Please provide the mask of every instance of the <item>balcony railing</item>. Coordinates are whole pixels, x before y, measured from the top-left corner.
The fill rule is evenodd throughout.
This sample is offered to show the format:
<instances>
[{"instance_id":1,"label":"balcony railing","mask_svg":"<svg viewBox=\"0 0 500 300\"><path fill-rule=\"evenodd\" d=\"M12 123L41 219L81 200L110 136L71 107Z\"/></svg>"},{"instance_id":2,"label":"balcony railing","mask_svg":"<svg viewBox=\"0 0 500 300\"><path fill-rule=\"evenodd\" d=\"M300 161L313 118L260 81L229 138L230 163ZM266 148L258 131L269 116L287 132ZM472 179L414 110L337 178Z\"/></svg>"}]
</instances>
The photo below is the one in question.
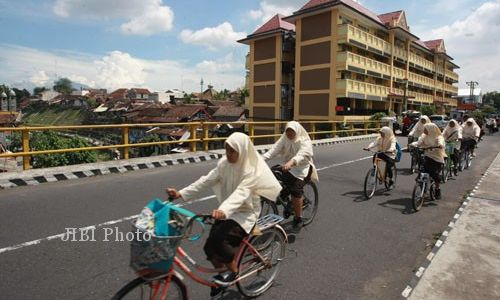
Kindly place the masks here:
<instances>
[{"instance_id":1,"label":"balcony railing","mask_svg":"<svg viewBox=\"0 0 500 300\"><path fill-rule=\"evenodd\" d=\"M395 56L406 61L407 59L407 53L406 49L398 47L394 47L394 56Z\"/></svg>"},{"instance_id":2,"label":"balcony railing","mask_svg":"<svg viewBox=\"0 0 500 300\"><path fill-rule=\"evenodd\" d=\"M456 94L458 93L458 87L453 85L447 84L444 85L444 90L451 93Z\"/></svg>"},{"instance_id":3,"label":"balcony railing","mask_svg":"<svg viewBox=\"0 0 500 300\"><path fill-rule=\"evenodd\" d=\"M345 79L341 80L337 80L336 86L338 90L345 90L345 97L350 92L355 93L374 96L387 97L390 92L390 88L385 86L377 85L358 81L352 80Z\"/></svg>"},{"instance_id":4,"label":"balcony railing","mask_svg":"<svg viewBox=\"0 0 500 300\"><path fill-rule=\"evenodd\" d=\"M413 53L410 53L409 60L411 62L415 64L425 68L429 70L434 71L434 63L428 60Z\"/></svg>"},{"instance_id":5,"label":"balcony railing","mask_svg":"<svg viewBox=\"0 0 500 300\"><path fill-rule=\"evenodd\" d=\"M458 82L459 79L459 75L456 73L452 71L448 70L446 70L446 76L451 79Z\"/></svg>"},{"instance_id":6,"label":"balcony railing","mask_svg":"<svg viewBox=\"0 0 500 300\"><path fill-rule=\"evenodd\" d=\"M411 91L409 91L408 90L407 95L411 96L415 98L415 101L420 102L433 103L434 97L435 96L431 95L415 92Z\"/></svg>"},{"instance_id":7,"label":"balcony railing","mask_svg":"<svg viewBox=\"0 0 500 300\"><path fill-rule=\"evenodd\" d=\"M368 47L374 48L382 53L386 53L391 54L391 44L382 39L360 29L348 24L344 24L339 26L338 33L339 37L345 37L348 41L352 40L365 45Z\"/></svg>"},{"instance_id":8,"label":"balcony railing","mask_svg":"<svg viewBox=\"0 0 500 300\"><path fill-rule=\"evenodd\" d=\"M455 107L459 104L458 103L457 99L449 98L445 98L446 102L447 100L448 105L450 105Z\"/></svg>"},{"instance_id":9,"label":"balcony railing","mask_svg":"<svg viewBox=\"0 0 500 300\"><path fill-rule=\"evenodd\" d=\"M406 70L395 67L394 66L393 73L393 77L400 79L402 79L406 78Z\"/></svg>"},{"instance_id":10,"label":"balcony railing","mask_svg":"<svg viewBox=\"0 0 500 300\"><path fill-rule=\"evenodd\" d=\"M349 52L343 52L338 54L337 55L337 64L347 67L348 65L360 68L381 74L388 76L390 76L390 65L381 62L359 55Z\"/></svg>"},{"instance_id":11,"label":"balcony railing","mask_svg":"<svg viewBox=\"0 0 500 300\"><path fill-rule=\"evenodd\" d=\"M409 81L411 81L419 84L424 85L430 88L430 89L434 89L434 80L424 76L410 72L408 77Z\"/></svg>"}]
</instances>

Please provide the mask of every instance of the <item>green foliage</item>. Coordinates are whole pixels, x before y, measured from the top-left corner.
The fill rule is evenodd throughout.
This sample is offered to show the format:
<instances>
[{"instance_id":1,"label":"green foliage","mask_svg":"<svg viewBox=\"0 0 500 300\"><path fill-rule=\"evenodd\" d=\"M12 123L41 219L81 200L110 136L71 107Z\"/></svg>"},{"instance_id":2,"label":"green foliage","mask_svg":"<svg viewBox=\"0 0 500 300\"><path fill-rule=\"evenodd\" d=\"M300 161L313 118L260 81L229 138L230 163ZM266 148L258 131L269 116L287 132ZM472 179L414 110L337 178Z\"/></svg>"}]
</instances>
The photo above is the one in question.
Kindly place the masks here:
<instances>
[{"instance_id":1,"label":"green foliage","mask_svg":"<svg viewBox=\"0 0 500 300\"><path fill-rule=\"evenodd\" d=\"M485 113L481 112L483 111L476 110L471 113L471 117L475 119L477 123L478 120L483 120L485 116Z\"/></svg>"},{"instance_id":2,"label":"green foliage","mask_svg":"<svg viewBox=\"0 0 500 300\"><path fill-rule=\"evenodd\" d=\"M483 113L488 114L494 113L496 110L493 106L487 105L485 105L481 110Z\"/></svg>"},{"instance_id":3,"label":"green foliage","mask_svg":"<svg viewBox=\"0 0 500 300\"><path fill-rule=\"evenodd\" d=\"M216 93L213 98L215 99L213 100L226 100L230 97L229 96L230 91L226 89L225 89L221 91Z\"/></svg>"},{"instance_id":4,"label":"green foliage","mask_svg":"<svg viewBox=\"0 0 500 300\"><path fill-rule=\"evenodd\" d=\"M54 82L53 90L65 95L71 94L71 92L75 89L73 89L71 80L70 80L67 78L61 78Z\"/></svg>"},{"instance_id":5,"label":"green foliage","mask_svg":"<svg viewBox=\"0 0 500 300\"><path fill-rule=\"evenodd\" d=\"M494 91L490 92L489 92L483 95L483 103L488 104L493 106L498 110L500 110L500 92Z\"/></svg>"},{"instance_id":6,"label":"green foliage","mask_svg":"<svg viewBox=\"0 0 500 300\"><path fill-rule=\"evenodd\" d=\"M53 107L45 106L41 105L37 106L31 105L24 113L22 121L27 125L54 125L52 126L61 125L80 125L85 124L88 118L89 118L89 114L86 110L77 108Z\"/></svg>"},{"instance_id":7,"label":"green foliage","mask_svg":"<svg viewBox=\"0 0 500 300\"><path fill-rule=\"evenodd\" d=\"M387 115L387 114L383 112L379 112L377 113L376 113L371 116L370 115L370 120L376 120L374 121L380 120L384 117L388 116Z\"/></svg>"},{"instance_id":8,"label":"green foliage","mask_svg":"<svg viewBox=\"0 0 500 300\"><path fill-rule=\"evenodd\" d=\"M421 115L426 115L428 116L436 114L436 107L433 105L426 105L421 107L420 112L423 114Z\"/></svg>"},{"instance_id":9,"label":"green foliage","mask_svg":"<svg viewBox=\"0 0 500 300\"><path fill-rule=\"evenodd\" d=\"M238 105L241 106L245 104L245 98L248 97L249 97L249 92L247 88L245 88L241 89L241 91L240 96L238 100Z\"/></svg>"},{"instance_id":10,"label":"green foliage","mask_svg":"<svg viewBox=\"0 0 500 300\"><path fill-rule=\"evenodd\" d=\"M152 145L154 146L143 147L139 148L139 156L142 157L147 157L160 151L162 151L156 148L160 147L162 146ZM149 134L142 138L139 142L139 143L160 142L161 138L156 134Z\"/></svg>"},{"instance_id":11,"label":"green foliage","mask_svg":"<svg viewBox=\"0 0 500 300\"><path fill-rule=\"evenodd\" d=\"M70 137L63 137L58 134L59 133L47 131L48 132L33 132L30 136L30 149L33 151L52 150L74 148L90 147L92 145L84 139L78 136ZM33 156L32 164L34 168L44 168L77 164L91 163L96 162L97 156L95 151L80 151L78 152L72 152L56 154L46 154ZM21 136L17 134L12 136L10 148L16 151L21 151Z\"/></svg>"},{"instance_id":12,"label":"green foliage","mask_svg":"<svg viewBox=\"0 0 500 300\"><path fill-rule=\"evenodd\" d=\"M47 90L47 88L45 87L35 87L33 91L33 95L38 95Z\"/></svg>"},{"instance_id":13,"label":"green foliage","mask_svg":"<svg viewBox=\"0 0 500 300\"><path fill-rule=\"evenodd\" d=\"M98 106L97 100L94 98L87 98L86 101L90 109L91 108L97 108Z\"/></svg>"}]
</instances>

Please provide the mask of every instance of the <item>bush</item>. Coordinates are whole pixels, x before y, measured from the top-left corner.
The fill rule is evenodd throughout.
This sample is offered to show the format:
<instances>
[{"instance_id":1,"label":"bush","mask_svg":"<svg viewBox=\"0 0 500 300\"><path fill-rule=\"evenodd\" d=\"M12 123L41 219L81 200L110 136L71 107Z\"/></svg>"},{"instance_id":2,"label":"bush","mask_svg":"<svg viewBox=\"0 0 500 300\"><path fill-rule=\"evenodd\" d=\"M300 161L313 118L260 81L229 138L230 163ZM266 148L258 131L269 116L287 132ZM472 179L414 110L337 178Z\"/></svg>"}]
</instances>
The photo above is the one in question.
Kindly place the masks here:
<instances>
[{"instance_id":1,"label":"bush","mask_svg":"<svg viewBox=\"0 0 500 300\"><path fill-rule=\"evenodd\" d=\"M370 120L375 121L380 121L382 118L387 116L387 114L383 112L379 112L377 113L376 113L371 116L370 115Z\"/></svg>"},{"instance_id":2,"label":"bush","mask_svg":"<svg viewBox=\"0 0 500 300\"><path fill-rule=\"evenodd\" d=\"M427 106L422 106L420 110L422 114L422 115L426 115L428 116L436 114L436 107L433 105L425 105Z\"/></svg>"}]
</instances>

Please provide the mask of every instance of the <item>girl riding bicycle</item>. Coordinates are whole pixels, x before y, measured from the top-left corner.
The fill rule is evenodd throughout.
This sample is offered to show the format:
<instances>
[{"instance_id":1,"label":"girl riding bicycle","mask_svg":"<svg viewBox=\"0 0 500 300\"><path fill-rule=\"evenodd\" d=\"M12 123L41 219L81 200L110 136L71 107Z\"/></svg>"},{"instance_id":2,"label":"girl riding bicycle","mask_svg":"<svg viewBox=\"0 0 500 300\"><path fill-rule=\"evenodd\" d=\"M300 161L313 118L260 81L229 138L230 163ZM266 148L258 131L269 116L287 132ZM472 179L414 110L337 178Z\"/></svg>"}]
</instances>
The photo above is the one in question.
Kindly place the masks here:
<instances>
[{"instance_id":1,"label":"girl riding bicycle","mask_svg":"<svg viewBox=\"0 0 500 300\"><path fill-rule=\"evenodd\" d=\"M379 152L374 155L373 160L377 157L385 161L386 165L387 174L389 178L389 188L394 184L393 180L393 176L392 169L395 163L396 153L396 146L397 140L392 129L386 126L381 128L379 132L380 136L373 142L368 145L364 150L376 150Z\"/></svg>"},{"instance_id":2,"label":"girl riding bicycle","mask_svg":"<svg viewBox=\"0 0 500 300\"><path fill-rule=\"evenodd\" d=\"M455 177L458 172L459 158L460 145L462 138L462 129L459 125L457 121L452 118L448 123L446 127L443 132L443 138L445 139L445 143L453 145L453 153L452 157L454 166L454 170Z\"/></svg>"},{"instance_id":3,"label":"girl riding bicycle","mask_svg":"<svg viewBox=\"0 0 500 300\"><path fill-rule=\"evenodd\" d=\"M472 157L475 157L474 150L480 137L481 129L473 118L468 118L464 124L462 126L462 131L463 139L462 143L464 147L462 148L466 148L470 150Z\"/></svg>"},{"instance_id":4,"label":"girl riding bicycle","mask_svg":"<svg viewBox=\"0 0 500 300\"><path fill-rule=\"evenodd\" d=\"M424 115L422 115L419 120L415 125L411 131L408 135L408 137L414 140L417 140L424 132L424 128L425 124L427 124L431 123L431 121L428 116Z\"/></svg>"},{"instance_id":5,"label":"girl riding bicycle","mask_svg":"<svg viewBox=\"0 0 500 300\"><path fill-rule=\"evenodd\" d=\"M221 268L225 266L230 270L230 274L220 274L214 277L214 282L222 286L237 279L238 268L234 259L243 239L250 234L255 225L261 210L260 196L270 199L276 199L282 188L265 162L256 151L249 137L242 133L237 132L228 137L225 143L226 157L219 160L216 168L190 185L179 191L173 188L168 188L167 193L173 198L182 198L187 201L193 199L203 191L211 187L214 191L220 204L218 208L212 212L212 216L217 220L211 229L204 247L204 252L215 268ZM221 292L221 288L211 287L211 297Z\"/></svg>"},{"instance_id":6,"label":"girl riding bicycle","mask_svg":"<svg viewBox=\"0 0 500 300\"><path fill-rule=\"evenodd\" d=\"M436 199L441 199L440 182L440 175L441 169L444 164L444 158L446 157L445 148L445 142L440 130L435 124L431 123L426 123L424 127L424 134L420 137L418 141L413 143L412 146L422 148L424 148L424 165L425 172L429 174L433 179L435 183L436 188L435 193ZM431 149L425 149L426 148L433 148Z\"/></svg>"},{"instance_id":7,"label":"girl riding bicycle","mask_svg":"<svg viewBox=\"0 0 500 300\"><path fill-rule=\"evenodd\" d=\"M304 188L306 182L310 180L318 181L318 177L316 169L313 163L313 149L312 142L306 130L297 121L291 121L287 123L285 131L277 142L272 146L270 150L263 155L264 160L268 160L278 155L284 156L285 162L282 168L284 172L283 180L285 184L289 189L291 193L294 211L293 230L297 234L303 225L302 215Z\"/></svg>"}]
</instances>

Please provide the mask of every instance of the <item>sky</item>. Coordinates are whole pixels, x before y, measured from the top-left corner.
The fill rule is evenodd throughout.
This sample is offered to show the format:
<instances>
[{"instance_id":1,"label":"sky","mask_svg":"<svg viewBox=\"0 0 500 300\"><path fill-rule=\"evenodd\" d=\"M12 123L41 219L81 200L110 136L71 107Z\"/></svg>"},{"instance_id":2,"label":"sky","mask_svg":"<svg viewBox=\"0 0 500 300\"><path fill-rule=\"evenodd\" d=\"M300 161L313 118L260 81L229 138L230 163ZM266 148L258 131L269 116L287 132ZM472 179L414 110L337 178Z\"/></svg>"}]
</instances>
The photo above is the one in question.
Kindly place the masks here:
<instances>
[{"instance_id":1,"label":"sky","mask_svg":"<svg viewBox=\"0 0 500 300\"><path fill-rule=\"evenodd\" d=\"M205 89L209 83L217 90L226 89L232 90L243 86L245 77L245 56L249 48L235 42L251 33L278 12L288 16L305 4L307 0L116 0L0 0L0 84L31 90L37 86L51 87L57 78L66 77L73 81L95 88L106 88L110 91L122 87L144 87L157 92L177 88L188 92L199 91L202 77ZM361 4L378 14L399 10L405 11L411 31L423 40L444 38L447 52L461 68L457 70L460 76L459 87L466 87L466 81L477 81L483 92L500 89L500 0L383 0L359 0Z\"/></svg>"}]
</instances>

